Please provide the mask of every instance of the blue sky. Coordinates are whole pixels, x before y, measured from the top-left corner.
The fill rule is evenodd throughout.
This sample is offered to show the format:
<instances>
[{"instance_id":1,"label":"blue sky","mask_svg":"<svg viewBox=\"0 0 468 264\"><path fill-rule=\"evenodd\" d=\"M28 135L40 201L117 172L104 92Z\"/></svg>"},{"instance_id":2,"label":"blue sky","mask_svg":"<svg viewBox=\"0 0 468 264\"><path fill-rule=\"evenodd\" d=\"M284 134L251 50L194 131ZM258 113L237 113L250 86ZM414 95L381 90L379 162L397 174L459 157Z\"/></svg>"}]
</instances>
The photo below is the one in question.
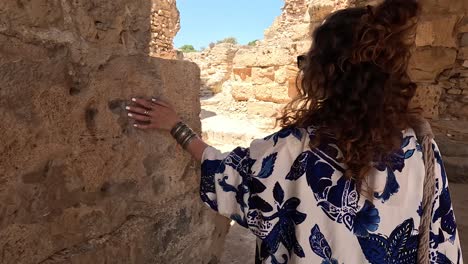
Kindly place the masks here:
<instances>
[{"instance_id":1,"label":"blue sky","mask_svg":"<svg viewBox=\"0 0 468 264\"><path fill-rule=\"evenodd\" d=\"M197 49L208 46L210 42L214 42L229 37L236 37L240 44L246 44L251 41L257 39L262 39L264 30L268 28L273 22L275 18L281 14L281 9L284 4L284 0L177 0L177 6L180 12L181 28L174 40L174 44L176 48L186 44L191 44Z\"/></svg>"}]
</instances>

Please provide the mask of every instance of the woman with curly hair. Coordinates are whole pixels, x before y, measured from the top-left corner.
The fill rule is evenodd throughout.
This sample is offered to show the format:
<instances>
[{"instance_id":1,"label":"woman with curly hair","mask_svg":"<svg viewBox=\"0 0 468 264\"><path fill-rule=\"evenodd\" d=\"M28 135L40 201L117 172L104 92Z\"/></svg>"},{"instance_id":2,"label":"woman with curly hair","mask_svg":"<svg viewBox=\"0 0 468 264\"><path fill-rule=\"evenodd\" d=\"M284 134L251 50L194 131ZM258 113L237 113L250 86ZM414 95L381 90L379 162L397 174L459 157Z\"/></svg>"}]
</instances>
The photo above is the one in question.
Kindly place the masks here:
<instances>
[{"instance_id":1,"label":"woman with curly hair","mask_svg":"<svg viewBox=\"0 0 468 264\"><path fill-rule=\"evenodd\" d=\"M265 138L254 140L248 148L239 147L228 153L223 153L202 141L181 120L169 104L155 99L151 102L141 99L133 99L140 107L127 107L136 121L153 121L148 125L137 122L135 126L142 129L155 128L169 130L181 145L202 163L200 195L203 201L214 210L234 220L257 236L256 263L429 263L462 263L460 244L446 176L440 153L435 140L430 142L434 155L432 170L435 180L428 218L429 229L427 239L421 239L419 230L423 219L423 193L426 170L421 143L417 137L412 120L419 114L409 108L409 103L415 93L416 84L410 80L407 72L411 43L409 36L414 30L420 7L416 0L387 0L375 7L349 8L332 13L314 32L312 46L301 62L299 95L285 107L282 117L278 119L283 129ZM418 246L425 242L428 250L418 257Z\"/></svg>"}]
</instances>

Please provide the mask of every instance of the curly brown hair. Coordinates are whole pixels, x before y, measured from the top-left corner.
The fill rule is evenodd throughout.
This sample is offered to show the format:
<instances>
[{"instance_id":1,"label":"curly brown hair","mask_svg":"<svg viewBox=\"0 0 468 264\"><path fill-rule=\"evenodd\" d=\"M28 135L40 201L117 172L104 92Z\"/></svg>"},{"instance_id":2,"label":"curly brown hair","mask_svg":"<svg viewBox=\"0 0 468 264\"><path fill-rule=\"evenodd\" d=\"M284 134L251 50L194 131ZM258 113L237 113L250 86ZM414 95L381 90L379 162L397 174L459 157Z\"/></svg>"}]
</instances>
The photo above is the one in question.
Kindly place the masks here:
<instances>
[{"instance_id":1,"label":"curly brown hair","mask_svg":"<svg viewBox=\"0 0 468 264\"><path fill-rule=\"evenodd\" d=\"M306 55L303 67L300 72L298 90L299 95L286 106L278 120L282 128L316 126L315 138L311 141L311 147L318 146L321 138L332 133L343 155L340 162L346 164L346 177L362 183L371 167L373 162L386 162L389 154L401 147L402 131L410 127L409 118L418 111L409 108L409 103L415 94L416 84L411 81L407 71L412 43L410 36L414 31L420 8L416 0L387 0L375 7L349 8L332 13L314 32L313 37L314 43Z\"/></svg>"}]
</instances>

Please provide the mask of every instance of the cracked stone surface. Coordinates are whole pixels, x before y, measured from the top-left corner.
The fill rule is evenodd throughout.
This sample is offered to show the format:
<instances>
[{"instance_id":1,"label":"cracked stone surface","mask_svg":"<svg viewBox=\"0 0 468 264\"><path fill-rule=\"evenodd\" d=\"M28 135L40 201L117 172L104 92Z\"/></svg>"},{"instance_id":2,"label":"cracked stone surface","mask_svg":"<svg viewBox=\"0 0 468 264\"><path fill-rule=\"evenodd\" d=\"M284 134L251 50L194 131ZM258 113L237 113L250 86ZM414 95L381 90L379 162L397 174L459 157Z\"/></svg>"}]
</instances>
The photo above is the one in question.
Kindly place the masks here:
<instances>
[{"instance_id":1,"label":"cracked stone surface","mask_svg":"<svg viewBox=\"0 0 468 264\"><path fill-rule=\"evenodd\" d=\"M136 0L70 1L39 0L35 1L0 1L0 127L0 264L75 263L218 263L229 222L209 211L199 198L199 166L178 146L168 133L136 130L126 116L125 105L131 104L130 97L160 97L172 103L185 121L200 133L200 106L198 98L199 70L194 63L164 60L148 56L151 34L152 1Z\"/></svg>"}]
</instances>

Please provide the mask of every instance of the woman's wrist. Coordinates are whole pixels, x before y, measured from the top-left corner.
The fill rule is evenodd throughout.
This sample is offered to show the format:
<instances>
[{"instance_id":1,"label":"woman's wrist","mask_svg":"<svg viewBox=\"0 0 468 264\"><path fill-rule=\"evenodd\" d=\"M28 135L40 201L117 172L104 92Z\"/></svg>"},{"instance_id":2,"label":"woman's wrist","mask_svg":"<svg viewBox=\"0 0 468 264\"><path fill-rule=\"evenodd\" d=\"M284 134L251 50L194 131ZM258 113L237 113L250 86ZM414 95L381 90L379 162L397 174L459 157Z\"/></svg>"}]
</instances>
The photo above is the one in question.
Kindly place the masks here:
<instances>
[{"instance_id":1,"label":"woman's wrist","mask_svg":"<svg viewBox=\"0 0 468 264\"><path fill-rule=\"evenodd\" d=\"M200 162L202 162L203 156L203 154L205 150L209 145L208 145L201 139L197 136L196 136L187 144L186 149L192 156L194 159Z\"/></svg>"},{"instance_id":2,"label":"woman's wrist","mask_svg":"<svg viewBox=\"0 0 468 264\"><path fill-rule=\"evenodd\" d=\"M171 134L181 146L191 154L196 160L201 161L204 151L208 146L195 132L183 122L180 121L175 124L171 130Z\"/></svg>"},{"instance_id":3,"label":"woman's wrist","mask_svg":"<svg viewBox=\"0 0 468 264\"><path fill-rule=\"evenodd\" d=\"M171 134L181 146L185 149L186 149L188 145L197 135L188 125L183 122L179 121L174 126L170 131Z\"/></svg>"},{"instance_id":4,"label":"woman's wrist","mask_svg":"<svg viewBox=\"0 0 468 264\"><path fill-rule=\"evenodd\" d=\"M169 130L171 133L172 136L172 131L181 123L183 123L182 120L179 119L177 120L170 126L168 127L170 127Z\"/></svg>"}]
</instances>

